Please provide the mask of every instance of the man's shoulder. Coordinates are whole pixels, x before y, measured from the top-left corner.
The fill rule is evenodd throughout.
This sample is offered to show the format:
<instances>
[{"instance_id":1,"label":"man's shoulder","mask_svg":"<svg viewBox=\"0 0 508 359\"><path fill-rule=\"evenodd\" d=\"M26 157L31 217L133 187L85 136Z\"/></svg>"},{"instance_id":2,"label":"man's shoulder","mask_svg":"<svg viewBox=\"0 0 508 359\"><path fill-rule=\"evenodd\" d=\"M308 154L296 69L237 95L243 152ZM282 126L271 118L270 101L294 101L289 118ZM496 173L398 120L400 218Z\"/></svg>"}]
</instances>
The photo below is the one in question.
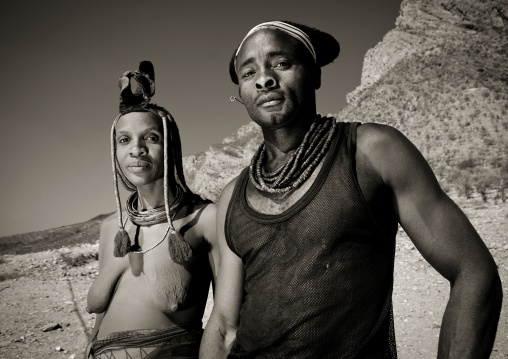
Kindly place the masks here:
<instances>
[{"instance_id":1,"label":"man's shoulder","mask_svg":"<svg viewBox=\"0 0 508 359\"><path fill-rule=\"evenodd\" d=\"M230 198L232 195L241 178L245 179L245 174L248 178L249 174L248 172L250 167L248 166L243 168L242 169L238 175L231 179L223 189L220 196L221 200L225 197Z\"/></svg>"},{"instance_id":2,"label":"man's shoulder","mask_svg":"<svg viewBox=\"0 0 508 359\"><path fill-rule=\"evenodd\" d=\"M358 163L369 169L371 173L375 173L382 177L385 183L394 183L401 180L401 176L405 179L414 179L415 172L408 172L408 168L424 167L428 166L427 162L413 143L397 129L388 125L369 123L358 127L356 158Z\"/></svg>"},{"instance_id":3,"label":"man's shoulder","mask_svg":"<svg viewBox=\"0 0 508 359\"><path fill-rule=\"evenodd\" d=\"M377 123L362 123L357 130L357 142L362 143L368 143L381 144L385 141L389 141L395 137L402 135L396 128L389 125Z\"/></svg>"},{"instance_id":4,"label":"man's shoulder","mask_svg":"<svg viewBox=\"0 0 508 359\"><path fill-rule=\"evenodd\" d=\"M235 188L238 182L238 180L240 176L238 176L234 178L223 188L218 203L217 211L218 215L216 216L221 217L225 216Z\"/></svg>"},{"instance_id":5,"label":"man's shoulder","mask_svg":"<svg viewBox=\"0 0 508 359\"><path fill-rule=\"evenodd\" d=\"M236 176L224 187L221 193L219 201L220 202L224 201L226 199L230 199L237 184L238 180L240 176Z\"/></svg>"},{"instance_id":6,"label":"man's shoulder","mask_svg":"<svg viewBox=\"0 0 508 359\"><path fill-rule=\"evenodd\" d=\"M370 156L383 157L393 151L399 151L411 142L397 129L389 125L374 123L365 123L357 128L357 137L356 141L357 145L357 151L365 155Z\"/></svg>"},{"instance_id":7,"label":"man's shoulder","mask_svg":"<svg viewBox=\"0 0 508 359\"><path fill-rule=\"evenodd\" d=\"M376 174L384 178L389 173L396 173L409 162L413 161L417 155L417 151L413 143L397 129L388 125L376 123L365 123L358 127L357 131L356 150L356 155L357 165L359 166L371 175Z\"/></svg>"}]
</instances>

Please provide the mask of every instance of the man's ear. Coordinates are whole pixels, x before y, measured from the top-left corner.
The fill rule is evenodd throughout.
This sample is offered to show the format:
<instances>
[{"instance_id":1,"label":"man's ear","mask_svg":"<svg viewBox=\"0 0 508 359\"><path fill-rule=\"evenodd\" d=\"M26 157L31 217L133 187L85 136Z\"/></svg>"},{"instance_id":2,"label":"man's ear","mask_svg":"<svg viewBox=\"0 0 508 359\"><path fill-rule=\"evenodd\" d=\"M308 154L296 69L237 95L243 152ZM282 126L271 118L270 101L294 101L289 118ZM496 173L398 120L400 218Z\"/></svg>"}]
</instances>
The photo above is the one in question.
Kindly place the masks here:
<instances>
[{"instance_id":1,"label":"man's ear","mask_svg":"<svg viewBox=\"0 0 508 359\"><path fill-rule=\"evenodd\" d=\"M314 79L314 86L315 90L318 90L320 88L321 84L321 67L320 67L316 65L314 71L313 75Z\"/></svg>"}]
</instances>

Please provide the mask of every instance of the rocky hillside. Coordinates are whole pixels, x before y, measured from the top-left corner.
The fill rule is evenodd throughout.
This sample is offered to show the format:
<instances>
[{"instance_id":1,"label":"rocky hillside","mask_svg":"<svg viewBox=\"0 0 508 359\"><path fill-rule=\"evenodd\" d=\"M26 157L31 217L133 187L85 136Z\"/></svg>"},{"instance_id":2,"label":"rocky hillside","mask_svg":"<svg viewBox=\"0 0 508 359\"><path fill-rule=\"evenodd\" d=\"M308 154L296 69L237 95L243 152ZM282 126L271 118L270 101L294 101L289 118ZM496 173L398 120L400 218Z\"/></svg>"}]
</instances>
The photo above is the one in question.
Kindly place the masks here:
<instances>
[{"instance_id":1,"label":"rocky hillside","mask_svg":"<svg viewBox=\"0 0 508 359\"><path fill-rule=\"evenodd\" d=\"M253 122L241 127L238 132L229 137L225 138L221 144L214 145L206 152L185 157L183 161L184 170L187 182L189 186L192 190L206 198L216 201L225 185L236 176L240 173L241 169L249 164L251 158L261 142L262 138L260 127Z\"/></svg>"},{"instance_id":2,"label":"rocky hillside","mask_svg":"<svg viewBox=\"0 0 508 359\"><path fill-rule=\"evenodd\" d=\"M8 236L0 238L0 255L13 254L24 254L58 249L64 247L69 247L84 244L95 244L99 237L100 223L110 214L104 214L95 217L88 221L81 223L69 225L47 230L26 233Z\"/></svg>"},{"instance_id":3,"label":"rocky hillside","mask_svg":"<svg viewBox=\"0 0 508 359\"><path fill-rule=\"evenodd\" d=\"M505 200L508 186L508 113L508 3L504 0L485 1L407 0L402 3L400 15L396 22L396 28L388 33L381 42L367 53L364 63L361 85L348 96L348 104L339 115L339 119L345 121L357 120L387 123L398 128L414 142L430 163L445 189L453 187L467 197L474 191L491 198Z\"/></svg>"},{"instance_id":4,"label":"rocky hillside","mask_svg":"<svg viewBox=\"0 0 508 359\"><path fill-rule=\"evenodd\" d=\"M495 200L505 200L508 193L508 107L508 3L504 0L481 1L473 0L404 0L394 29L387 34L382 41L366 54L360 87L348 95L348 105L335 116L342 121L378 122L395 126L413 141L430 163L445 190L456 189L460 195L469 197L475 192ZM189 185L205 197L216 200L222 188L247 165L261 138L259 127L251 123L206 152L185 158L185 168L189 176Z\"/></svg>"}]
</instances>

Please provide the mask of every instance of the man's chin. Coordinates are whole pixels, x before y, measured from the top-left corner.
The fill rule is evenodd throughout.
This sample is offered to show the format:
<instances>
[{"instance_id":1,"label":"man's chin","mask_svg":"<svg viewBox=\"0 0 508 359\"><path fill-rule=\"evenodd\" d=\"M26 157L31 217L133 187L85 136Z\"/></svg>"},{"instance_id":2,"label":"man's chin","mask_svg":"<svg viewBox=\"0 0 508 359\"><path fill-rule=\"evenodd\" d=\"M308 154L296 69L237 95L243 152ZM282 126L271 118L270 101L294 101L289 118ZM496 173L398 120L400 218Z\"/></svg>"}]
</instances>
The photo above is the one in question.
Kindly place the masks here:
<instances>
[{"instance_id":1,"label":"man's chin","mask_svg":"<svg viewBox=\"0 0 508 359\"><path fill-rule=\"evenodd\" d=\"M275 130L284 127L287 123L291 121L291 116L286 115L279 112L272 112L270 113L266 113L261 116L250 116L252 120L256 123L261 127L265 129Z\"/></svg>"}]
</instances>

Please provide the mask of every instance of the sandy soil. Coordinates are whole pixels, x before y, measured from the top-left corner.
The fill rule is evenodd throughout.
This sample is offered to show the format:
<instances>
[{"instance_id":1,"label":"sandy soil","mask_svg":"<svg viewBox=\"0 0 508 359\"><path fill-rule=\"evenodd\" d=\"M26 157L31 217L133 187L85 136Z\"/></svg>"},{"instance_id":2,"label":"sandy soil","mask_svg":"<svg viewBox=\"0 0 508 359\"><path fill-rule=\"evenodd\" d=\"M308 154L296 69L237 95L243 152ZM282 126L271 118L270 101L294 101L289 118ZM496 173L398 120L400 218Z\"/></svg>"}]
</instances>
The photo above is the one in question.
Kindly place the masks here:
<instances>
[{"instance_id":1,"label":"sandy soil","mask_svg":"<svg viewBox=\"0 0 508 359\"><path fill-rule=\"evenodd\" d=\"M0 345L0 358L81 358L95 317L85 312L86 294L97 271L96 250L97 244L19 255L5 255L0 257L0 302L1 310ZM435 357L441 319L449 292L448 282L424 261L404 232L400 231L397 241L395 273L394 302L395 327L399 359L423 359ZM508 204L499 205L489 204L488 207L478 200L458 201L491 251L497 263L503 281L508 280ZM493 353L491 357L497 359L508 358L508 317L506 313L507 296L505 292L504 303ZM205 323L213 303L209 301ZM42 331L53 326L58 329Z\"/></svg>"}]
</instances>

